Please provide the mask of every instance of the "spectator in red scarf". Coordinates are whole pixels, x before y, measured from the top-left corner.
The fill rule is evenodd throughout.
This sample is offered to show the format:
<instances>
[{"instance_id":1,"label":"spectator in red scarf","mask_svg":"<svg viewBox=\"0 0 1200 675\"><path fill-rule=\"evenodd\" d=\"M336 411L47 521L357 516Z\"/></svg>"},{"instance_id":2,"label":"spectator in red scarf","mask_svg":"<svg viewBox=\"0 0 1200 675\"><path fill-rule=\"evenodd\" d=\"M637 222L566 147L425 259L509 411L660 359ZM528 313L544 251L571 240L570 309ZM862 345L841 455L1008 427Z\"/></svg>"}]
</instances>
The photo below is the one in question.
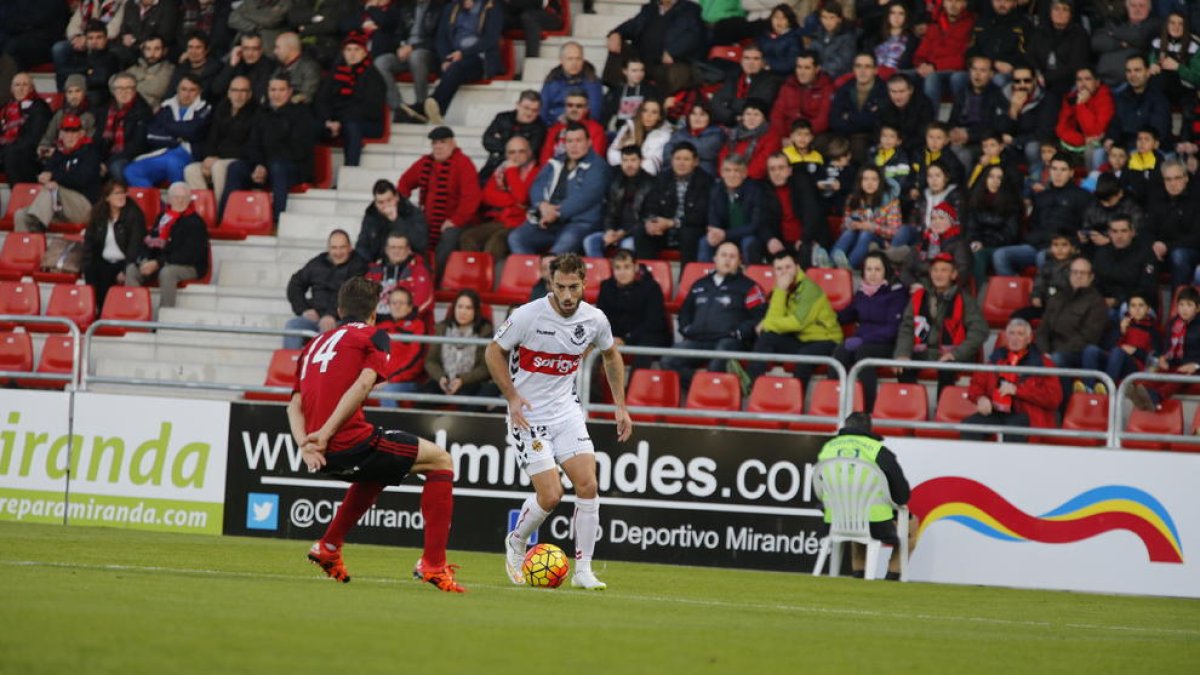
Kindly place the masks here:
<instances>
[{"instance_id":1,"label":"spectator in red scarf","mask_svg":"<svg viewBox=\"0 0 1200 675\"><path fill-rule=\"evenodd\" d=\"M415 252L407 237L400 233L391 233L387 239L384 256L381 260L370 265L365 276L370 280L380 283L382 289L376 314L380 319L393 318L402 319L407 317L410 311L428 320L427 325L432 323L432 316L434 293L432 277L424 261L423 257ZM408 310L400 314L393 314L389 306L391 290L402 287L410 293Z\"/></svg>"},{"instance_id":2,"label":"spectator in red scarf","mask_svg":"<svg viewBox=\"0 0 1200 675\"><path fill-rule=\"evenodd\" d=\"M209 259L209 241L205 224L194 208L191 189L183 182L176 182L169 187L167 208L151 227L143 240L137 258L126 267L126 286L140 286L157 276L160 288L160 307L175 307L178 283L203 277L206 273Z\"/></svg>"},{"instance_id":3,"label":"spectator in red scarf","mask_svg":"<svg viewBox=\"0 0 1200 675\"><path fill-rule=\"evenodd\" d=\"M1012 373L998 373L990 369L977 371L972 377L968 393L968 398L976 404L977 412L965 418L962 423L1022 427L1054 428L1057 424L1056 411L1062 401L1062 391L1055 377ZM1053 362L1032 343L1032 328L1025 319L1013 318L1008 323L1005 330L1007 346L996 348L989 361L994 365L1032 367L1053 367ZM969 440L985 440L991 434L963 433L962 438ZM1025 443L1026 435L1006 435L1006 440Z\"/></svg>"},{"instance_id":4,"label":"spectator in red scarf","mask_svg":"<svg viewBox=\"0 0 1200 675\"><path fill-rule=\"evenodd\" d=\"M749 177L755 180L764 180L767 176L767 157L781 149L782 138L773 131L766 120L771 108L766 102L753 98L744 102L739 124L731 130L727 141L718 158L718 173L726 157L736 154L746 158Z\"/></svg>"},{"instance_id":5,"label":"spectator in red scarf","mask_svg":"<svg viewBox=\"0 0 1200 675\"><path fill-rule=\"evenodd\" d=\"M383 132L385 109L386 85L378 70L374 68L367 48L368 39L365 33L354 31L345 38L342 49L342 61L335 65L330 77L325 80L316 102L318 119L323 121L323 139L342 139L346 166L359 166L364 138L380 137Z\"/></svg>"},{"instance_id":6,"label":"spectator in red scarf","mask_svg":"<svg viewBox=\"0 0 1200 675\"><path fill-rule=\"evenodd\" d=\"M82 75L74 74L67 78L63 103L61 108L55 112L38 146L38 157L44 161L51 156L59 140L59 133L65 118L69 115L77 116L82 124L84 135L90 138L94 138L96 120L94 115L90 112L86 97L86 82Z\"/></svg>"},{"instance_id":7,"label":"spectator in red scarf","mask_svg":"<svg viewBox=\"0 0 1200 675\"><path fill-rule=\"evenodd\" d=\"M918 279L928 274L931 261L944 253L952 256L958 278L965 280L972 275L973 259L968 240L964 235L955 207L945 200L932 209L929 227L924 230L918 243L911 246L892 247L889 251L889 256L893 261L902 262L898 274L901 282L908 287L916 284Z\"/></svg>"},{"instance_id":8,"label":"spectator in red scarf","mask_svg":"<svg viewBox=\"0 0 1200 675\"><path fill-rule=\"evenodd\" d=\"M396 393L407 393L417 391L425 375L424 363L425 349L422 343L390 340L390 355L388 363L390 372L387 381L379 387L380 391ZM377 319L376 327L393 335L422 335L427 333L427 325L414 309L412 293L406 287L396 286L386 293L387 299L387 318ZM381 399L381 408L395 408L399 405L395 400Z\"/></svg>"},{"instance_id":9,"label":"spectator in red scarf","mask_svg":"<svg viewBox=\"0 0 1200 675\"><path fill-rule=\"evenodd\" d=\"M962 292L957 283L957 269L952 255L944 253L937 256L930 262L929 279L911 293L911 300L901 320L896 344L895 359L906 360L969 363L978 360L979 351L989 334L988 326L973 295ZM958 380L958 373L951 371L938 371L938 391ZM918 370L910 369L902 372L898 379L903 382L916 382Z\"/></svg>"},{"instance_id":10,"label":"spectator in red scarf","mask_svg":"<svg viewBox=\"0 0 1200 675\"><path fill-rule=\"evenodd\" d=\"M31 77L26 73L18 73L13 77L10 88L13 99L0 110L0 170L6 173L10 184L35 182L39 171L37 147L52 117L52 113L48 105L38 96Z\"/></svg>"},{"instance_id":11,"label":"spectator in red scarf","mask_svg":"<svg viewBox=\"0 0 1200 675\"><path fill-rule=\"evenodd\" d=\"M16 212L14 220L17 231L43 231L53 222L81 223L86 221L93 202L99 193L101 181L101 162L97 151L85 133L80 118L74 114L63 117L55 150L45 163L45 170L36 177L43 188L29 206Z\"/></svg>"},{"instance_id":12,"label":"spectator in red scarf","mask_svg":"<svg viewBox=\"0 0 1200 675\"><path fill-rule=\"evenodd\" d=\"M1167 352L1159 357L1156 364L1159 372L1168 374L1195 375L1200 371L1200 322L1196 318L1200 304L1200 291L1193 287L1185 287L1180 291L1176 301L1175 313L1167 323ZM1179 382L1154 382L1146 385L1136 384L1129 388L1127 395L1138 410L1153 410L1188 384Z\"/></svg>"},{"instance_id":13,"label":"spectator in red scarf","mask_svg":"<svg viewBox=\"0 0 1200 675\"><path fill-rule=\"evenodd\" d=\"M133 76L123 73L114 77L110 84L113 99L107 107L97 113L97 133L94 139L106 165L106 175L121 180L126 166L146 150L147 127L154 114L150 106L136 91L137 81Z\"/></svg>"},{"instance_id":14,"label":"spectator in red scarf","mask_svg":"<svg viewBox=\"0 0 1200 675\"><path fill-rule=\"evenodd\" d=\"M485 222L470 227L464 231L460 243L462 250L487 252L495 260L501 260L509 254L507 239L509 232L526 221L531 206L529 192L540 168L534 159L530 143L524 136L514 136L507 142L505 163L500 166L484 184L481 200Z\"/></svg>"},{"instance_id":15,"label":"spectator in red scarf","mask_svg":"<svg viewBox=\"0 0 1200 675\"><path fill-rule=\"evenodd\" d=\"M397 186L398 193L406 200L416 190L420 190L420 204L429 227L429 245L435 250L436 270L439 279L450 253L457 249L463 228L473 223L481 195L476 168L471 160L457 146L453 132L449 127L438 126L428 134L432 152L420 158L401 176Z\"/></svg>"}]
</instances>

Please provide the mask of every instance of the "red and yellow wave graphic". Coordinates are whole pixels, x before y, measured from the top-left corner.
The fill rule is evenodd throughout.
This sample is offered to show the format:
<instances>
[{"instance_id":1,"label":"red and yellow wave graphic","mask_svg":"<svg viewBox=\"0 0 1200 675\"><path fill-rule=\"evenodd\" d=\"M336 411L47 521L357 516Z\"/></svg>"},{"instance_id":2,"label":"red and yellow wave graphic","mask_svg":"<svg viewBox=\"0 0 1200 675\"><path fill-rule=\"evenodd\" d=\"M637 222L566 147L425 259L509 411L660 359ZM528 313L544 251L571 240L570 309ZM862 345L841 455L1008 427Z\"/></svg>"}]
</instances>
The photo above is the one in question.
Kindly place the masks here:
<instances>
[{"instance_id":1,"label":"red and yellow wave graphic","mask_svg":"<svg viewBox=\"0 0 1200 675\"><path fill-rule=\"evenodd\" d=\"M1081 541L1114 530L1128 530L1142 540L1151 562L1183 563L1182 546L1177 529L1169 513L1157 499L1140 489L1118 485L1102 486L1077 495L1058 507L1039 516L1026 513L984 484L963 477L941 477L920 483L913 491L908 509L921 520L918 537L929 527L940 520L952 520L992 538L1007 541L1031 541L1050 544L1061 544Z\"/></svg>"}]
</instances>

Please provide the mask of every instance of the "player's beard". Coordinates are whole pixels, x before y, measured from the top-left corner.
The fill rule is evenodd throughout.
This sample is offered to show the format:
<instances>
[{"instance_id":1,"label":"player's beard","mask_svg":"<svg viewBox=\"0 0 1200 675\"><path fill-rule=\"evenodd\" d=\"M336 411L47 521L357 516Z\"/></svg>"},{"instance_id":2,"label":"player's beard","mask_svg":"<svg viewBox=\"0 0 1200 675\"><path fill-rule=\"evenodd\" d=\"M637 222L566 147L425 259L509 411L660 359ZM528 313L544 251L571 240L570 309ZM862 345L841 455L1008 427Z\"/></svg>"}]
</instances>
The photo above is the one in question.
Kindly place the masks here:
<instances>
[{"instance_id":1,"label":"player's beard","mask_svg":"<svg viewBox=\"0 0 1200 675\"><path fill-rule=\"evenodd\" d=\"M571 301L572 305L568 308L563 307L561 302L556 295L551 294L551 299L554 309L561 315L565 317L570 317L578 310L581 299L577 300L573 299Z\"/></svg>"}]
</instances>

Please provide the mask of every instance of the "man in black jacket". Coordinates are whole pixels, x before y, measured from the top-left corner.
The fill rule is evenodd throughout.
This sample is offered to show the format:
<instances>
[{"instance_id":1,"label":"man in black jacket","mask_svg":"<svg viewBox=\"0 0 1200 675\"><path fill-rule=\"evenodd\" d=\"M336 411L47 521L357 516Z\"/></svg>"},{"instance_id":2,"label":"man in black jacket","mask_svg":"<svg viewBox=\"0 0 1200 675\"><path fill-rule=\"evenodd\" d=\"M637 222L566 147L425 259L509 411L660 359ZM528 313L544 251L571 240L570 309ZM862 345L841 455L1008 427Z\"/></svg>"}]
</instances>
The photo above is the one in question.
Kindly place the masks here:
<instances>
[{"instance_id":1,"label":"man in black jacket","mask_svg":"<svg viewBox=\"0 0 1200 675\"><path fill-rule=\"evenodd\" d=\"M211 125L203 148L198 148L194 156L203 158L187 165L184 170L185 180L192 190L205 190L212 186L216 199L221 200L225 192L227 173L231 164L237 160L245 158L255 120L259 111L259 106L253 95L251 82L247 77L237 76L228 85L227 96L218 103L213 113Z\"/></svg>"},{"instance_id":2,"label":"man in black jacket","mask_svg":"<svg viewBox=\"0 0 1200 675\"><path fill-rule=\"evenodd\" d=\"M1008 102L1005 98L1001 89L993 81L995 70L991 59L983 55L975 55L969 61L968 82L955 97L949 121L951 127L950 138L953 150L964 166L975 166L975 148L981 141L985 133L1002 129L1007 125Z\"/></svg>"},{"instance_id":3,"label":"man in black jacket","mask_svg":"<svg viewBox=\"0 0 1200 675\"><path fill-rule=\"evenodd\" d=\"M1038 84L1035 71L1029 65L1017 65L1012 72L1012 81L1001 90L1008 102L1005 117L997 117L1001 125L993 131L1002 133L1006 144L1022 152L1028 164L1036 164L1041 141L1053 137L1060 103L1060 97L1045 90Z\"/></svg>"},{"instance_id":4,"label":"man in black jacket","mask_svg":"<svg viewBox=\"0 0 1200 675\"><path fill-rule=\"evenodd\" d=\"M1074 175L1070 160L1067 155L1060 153L1050 161L1050 186L1034 196L1033 222L1023 243L999 248L993 253L993 264L997 274L1003 276L1017 276L1026 267L1032 265L1040 267L1045 258L1045 250L1053 236L1059 231L1078 232L1083 213L1092 202L1094 197L1074 183Z\"/></svg>"},{"instance_id":5,"label":"man in black jacket","mask_svg":"<svg viewBox=\"0 0 1200 675\"><path fill-rule=\"evenodd\" d=\"M347 231L336 229L329 235L327 252L315 256L290 278L287 288L287 298L296 316L286 322L285 329L312 330L319 333L332 329L338 323L337 294L344 281L367 273L367 263L353 251ZM304 337L286 336L283 341L284 349L301 349L306 341Z\"/></svg>"},{"instance_id":6,"label":"man in black jacket","mask_svg":"<svg viewBox=\"0 0 1200 675\"><path fill-rule=\"evenodd\" d=\"M109 47L109 40L105 24L97 20L92 20L86 25L84 49L79 51L72 51L67 60L56 68L56 82L60 91L64 89L65 82L68 75L77 73L85 76L87 83L87 95L89 106L93 109L98 109L108 101L108 79L120 70L119 60Z\"/></svg>"},{"instance_id":7,"label":"man in black jacket","mask_svg":"<svg viewBox=\"0 0 1200 675\"><path fill-rule=\"evenodd\" d=\"M52 222L86 223L93 202L98 195L101 179L101 164L98 152L84 133L82 122L78 116L69 114L62 119L57 147L46 162L44 171L37 176L42 189L31 205L14 213L15 228L19 231L43 232Z\"/></svg>"},{"instance_id":8,"label":"man in black jacket","mask_svg":"<svg viewBox=\"0 0 1200 675\"><path fill-rule=\"evenodd\" d=\"M1027 47L1033 33L1033 25L1027 16L1016 9L1016 0L991 0L992 12L982 14L975 24L973 31L973 41L967 52L967 57L982 56L988 57L993 62L995 70L1007 80L1016 63L1026 60Z\"/></svg>"},{"instance_id":9,"label":"man in black jacket","mask_svg":"<svg viewBox=\"0 0 1200 675\"><path fill-rule=\"evenodd\" d=\"M726 241L732 241L740 247L743 262L756 265L762 261L765 244L777 234L778 223L768 223L763 219L764 191L757 181L748 180L746 160L742 155L732 154L726 157L720 168L720 180L714 184L709 200L709 214L706 233L699 243L697 257L702 263L711 261L717 246Z\"/></svg>"},{"instance_id":10,"label":"man in black jacket","mask_svg":"<svg viewBox=\"0 0 1200 675\"><path fill-rule=\"evenodd\" d=\"M1152 225L1153 250L1159 262L1168 263L1173 288L1190 283L1195 266L1200 260L1200 227L1195 227L1196 215L1200 210L1200 190L1189 184L1190 180L1184 164L1177 160L1168 160L1162 164L1163 186L1149 199L1148 220Z\"/></svg>"},{"instance_id":11,"label":"man in black jacket","mask_svg":"<svg viewBox=\"0 0 1200 675\"><path fill-rule=\"evenodd\" d=\"M1107 234L1093 233L1092 242L1096 245L1091 257L1095 272L1095 286L1103 296L1110 310L1110 319L1119 319L1119 309L1133 294L1148 298L1158 298L1157 268L1156 261L1148 241L1137 237L1136 225L1128 214L1117 214L1109 220Z\"/></svg>"},{"instance_id":12,"label":"man in black jacket","mask_svg":"<svg viewBox=\"0 0 1200 675\"><path fill-rule=\"evenodd\" d=\"M629 145L622 148L621 155L620 175L609 186L604 217L605 230L587 235L582 242L585 255L589 257L604 257L606 249L616 246L631 250L634 245L632 233L640 226L642 207L654 184L654 178L641 169L642 159L641 149L635 145Z\"/></svg>"},{"instance_id":13,"label":"man in black jacket","mask_svg":"<svg viewBox=\"0 0 1200 675\"><path fill-rule=\"evenodd\" d=\"M150 226L135 261L126 267L126 286L140 286L157 275L160 288L160 307L175 307L178 283L206 276L209 260L209 239L204 221L196 212L191 197L191 191L184 182L175 182L168 188L168 205L157 221Z\"/></svg>"},{"instance_id":14,"label":"man in black jacket","mask_svg":"<svg viewBox=\"0 0 1200 675\"><path fill-rule=\"evenodd\" d=\"M245 77L249 79L254 103L265 103L270 78L276 66L274 62L266 55L262 36L253 34L242 34L239 39L239 44L230 51L227 62L213 83L214 90L226 92L235 77Z\"/></svg>"},{"instance_id":15,"label":"man in black jacket","mask_svg":"<svg viewBox=\"0 0 1200 675\"><path fill-rule=\"evenodd\" d=\"M699 168L699 157L692 143L683 142L675 147L672 154L671 170L662 172L657 178L654 188L643 204L641 215L642 224L634 232L636 256L641 259L656 259L664 248L679 249L683 264L696 261L699 242L705 233L708 220L708 204L714 180Z\"/></svg>"},{"instance_id":16,"label":"man in black jacket","mask_svg":"<svg viewBox=\"0 0 1200 675\"><path fill-rule=\"evenodd\" d=\"M533 158L539 157L546 138L547 128L540 116L542 100L540 94L535 89L521 91L515 110L498 113L483 134L482 141L483 147L489 153L487 161L480 171L480 184L484 185L493 172L505 161L505 154L508 141L515 136L521 136L527 139L531 148Z\"/></svg>"},{"instance_id":17,"label":"man in black jacket","mask_svg":"<svg viewBox=\"0 0 1200 675\"><path fill-rule=\"evenodd\" d=\"M736 78L728 79L721 88L711 98L712 120L723 127L736 127L745 102L751 98L762 100L769 107L773 105L782 82L778 77L764 69L764 57L761 48L752 44L743 49L741 60L741 69Z\"/></svg>"},{"instance_id":18,"label":"man in black jacket","mask_svg":"<svg viewBox=\"0 0 1200 675\"><path fill-rule=\"evenodd\" d=\"M912 81L902 74L895 73L886 81L888 98L879 109L879 127L888 126L899 131L901 136L904 150L911 156L918 156L924 144L926 127L936 118L932 104L923 92L917 92Z\"/></svg>"},{"instance_id":19,"label":"man in black jacket","mask_svg":"<svg viewBox=\"0 0 1200 675\"><path fill-rule=\"evenodd\" d=\"M245 158L234 162L228 169L226 190L218 210L223 214L229 195L234 191L267 186L272 194L273 219L278 222L279 214L286 209L288 192L292 186L311 179L313 150L316 144L316 125L307 106L292 102L293 88L286 76L272 76L269 84L268 95L269 107L258 116L253 127Z\"/></svg>"},{"instance_id":20,"label":"man in black jacket","mask_svg":"<svg viewBox=\"0 0 1200 675\"><path fill-rule=\"evenodd\" d=\"M414 252L424 255L428 246L428 228L423 212L408 200L400 198L392 182L381 179L373 185L373 203L366 208L354 250L364 261L373 262L383 258L386 241L389 235L398 234L405 236Z\"/></svg>"},{"instance_id":21,"label":"man in black jacket","mask_svg":"<svg viewBox=\"0 0 1200 675\"><path fill-rule=\"evenodd\" d=\"M685 338L674 346L681 349L702 349L722 351L747 351L756 335L755 328L764 317L767 307L766 299L760 287L751 279L742 273L740 250L734 242L727 241L718 245L714 258L714 270L699 280L692 286L678 315L680 334ZM662 368L680 373L680 381L686 389L698 364L694 359L672 356L662 359ZM724 372L726 360L714 359L709 362L708 370Z\"/></svg>"},{"instance_id":22,"label":"man in black jacket","mask_svg":"<svg viewBox=\"0 0 1200 675\"><path fill-rule=\"evenodd\" d=\"M380 137L383 133L383 125L391 122L385 119L385 82L377 70L372 67L367 49L369 38L365 33L353 31L343 41L342 58L333 69L329 77L323 80L316 102L316 116L323 124L323 139L341 139L343 147L346 166L359 166L364 139Z\"/></svg>"},{"instance_id":23,"label":"man in black jacket","mask_svg":"<svg viewBox=\"0 0 1200 675\"><path fill-rule=\"evenodd\" d=\"M52 113L47 103L37 95L32 79L28 73L18 73L12 77L10 88L13 99L0 109L4 117L0 139L0 171L7 173L9 184L34 182L39 171L37 147L51 120Z\"/></svg>"},{"instance_id":24,"label":"man in black jacket","mask_svg":"<svg viewBox=\"0 0 1200 675\"><path fill-rule=\"evenodd\" d=\"M650 0L640 8L638 14L616 27L608 36L609 57L604 69L604 81L611 86L621 86L622 51L634 50L646 66L651 79L662 93L669 96L693 85L692 62L704 58L705 42L705 29L698 4L684 0Z\"/></svg>"},{"instance_id":25,"label":"man in black jacket","mask_svg":"<svg viewBox=\"0 0 1200 675\"><path fill-rule=\"evenodd\" d=\"M613 276L601 283L596 306L603 312L611 324L614 340L620 345L668 347L671 343L665 309L663 290L646 267L637 264L631 251L620 249L612 259ZM655 357L642 355L635 358L635 367L648 367Z\"/></svg>"},{"instance_id":26,"label":"man in black jacket","mask_svg":"<svg viewBox=\"0 0 1200 675\"><path fill-rule=\"evenodd\" d=\"M110 89L113 96L112 102L97 114L96 134L94 138L102 158L106 163L106 175L112 177L122 177L126 166L147 150L147 130L154 113L150 106L136 91L137 81L133 76L123 73L115 76L110 83Z\"/></svg>"}]
</instances>

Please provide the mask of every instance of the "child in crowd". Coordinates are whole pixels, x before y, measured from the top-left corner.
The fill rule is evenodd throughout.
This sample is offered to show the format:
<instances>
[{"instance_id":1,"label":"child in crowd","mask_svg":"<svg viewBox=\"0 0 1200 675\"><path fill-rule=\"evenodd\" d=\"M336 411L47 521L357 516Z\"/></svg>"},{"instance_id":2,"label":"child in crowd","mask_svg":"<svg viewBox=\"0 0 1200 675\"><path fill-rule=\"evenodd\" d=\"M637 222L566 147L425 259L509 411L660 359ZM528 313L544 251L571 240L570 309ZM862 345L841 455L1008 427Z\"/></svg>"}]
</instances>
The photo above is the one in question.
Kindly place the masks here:
<instances>
[{"instance_id":1,"label":"child in crowd","mask_svg":"<svg viewBox=\"0 0 1200 675\"><path fill-rule=\"evenodd\" d=\"M1196 320L1197 311L1200 306L1200 291L1193 287L1185 287L1179 292L1174 313L1167 325L1166 342L1166 352L1157 359L1157 370L1161 373L1184 375L1195 375L1200 369L1200 321ZM1175 382L1152 382L1145 385L1137 383L1127 389L1127 395L1137 409L1145 411L1156 409L1172 396L1185 387L1187 383Z\"/></svg>"},{"instance_id":2,"label":"child in crowd","mask_svg":"<svg viewBox=\"0 0 1200 675\"><path fill-rule=\"evenodd\" d=\"M795 171L801 171L811 174L817 174L824 161L823 155L812 147L814 136L811 123L807 119L799 118L793 122L788 139L782 150Z\"/></svg>"},{"instance_id":3,"label":"child in crowd","mask_svg":"<svg viewBox=\"0 0 1200 675\"><path fill-rule=\"evenodd\" d=\"M986 168L991 166L1004 165L1006 175L1017 176L1016 164L1007 156L1006 152L1008 148L1004 142L1002 136L997 132L987 132L981 139L980 145L981 151L980 156L968 179L968 188L973 187Z\"/></svg>"},{"instance_id":4,"label":"child in crowd","mask_svg":"<svg viewBox=\"0 0 1200 675\"><path fill-rule=\"evenodd\" d=\"M935 162L940 162L949 170L950 182L956 185L964 186L967 176L964 166L954 153L948 150L950 130L949 126L939 121L933 121L926 127L925 140L925 146L918 157L913 158L913 162L916 173L913 187L910 191L910 199L916 200L920 192L914 193L919 187L925 185L925 172L928 167Z\"/></svg>"},{"instance_id":5,"label":"child in crowd","mask_svg":"<svg viewBox=\"0 0 1200 675\"><path fill-rule=\"evenodd\" d=\"M1033 285L1031 296L1031 305L1018 310L1012 315L1032 322L1041 317L1050 298L1058 293L1070 291L1069 272L1070 264L1079 255L1076 245L1077 237L1071 231L1061 230L1052 235L1045 264L1039 269Z\"/></svg>"},{"instance_id":6,"label":"child in crowd","mask_svg":"<svg viewBox=\"0 0 1200 675\"><path fill-rule=\"evenodd\" d=\"M849 141L845 137L837 136L830 140L826 149L826 161L823 167L823 171L819 170L816 174L818 176L817 187L826 203L829 213L837 214L843 211L848 197L853 186L853 180L858 171L857 165L852 161Z\"/></svg>"},{"instance_id":7,"label":"child in crowd","mask_svg":"<svg viewBox=\"0 0 1200 675\"><path fill-rule=\"evenodd\" d=\"M819 14L820 27L809 43L809 48L817 54L822 70L835 79L850 72L857 48L857 30L846 21L841 3L836 0L826 0L821 3Z\"/></svg>"},{"instance_id":8,"label":"child in crowd","mask_svg":"<svg viewBox=\"0 0 1200 675\"><path fill-rule=\"evenodd\" d=\"M880 127L878 144L868 152L876 167L880 169L891 191L898 195L904 195L907 199L911 187L913 187L912 168L912 162L902 146L903 141L900 130L894 127L885 124ZM907 238L896 245L903 245L911 243Z\"/></svg>"},{"instance_id":9,"label":"child in crowd","mask_svg":"<svg viewBox=\"0 0 1200 675\"><path fill-rule=\"evenodd\" d=\"M861 169L854 181L854 190L846 202L845 215L842 225L842 233L835 243L831 256L837 266L848 269L860 267L872 244L883 249L893 238L902 224L902 216L899 201L895 192L891 190L878 167L868 165Z\"/></svg>"},{"instance_id":10,"label":"child in crowd","mask_svg":"<svg viewBox=\"0 0 1200 675\"><path fill-rule=\"evenodd\" d=\"M1129 187L1125 192L1140 205L1145 206L1148 196L1163 186L1161 167L1165 158L1160 149L1160 140L1157 130L1148 126L1138 130L1134 152L1129 155L1128 180Z\"/></svg>"},{"instance_id":11,"label":"child in crowd","mask_svg":"<svg viewBox=\"0 0 1200 675\"><path fill-rule=\"evenodd\" d=\"M1157 321L1150 311L1149 297L1135 292L1127 301L1127 312L1118 325L1120 334L1116 346L1107 352L1095 345L1085 347L1081 359L1081 368L1105 371L1117 384L1128 374L1145 369L1147 364L1153 362L1162 345L1162 334ZM1092 393L1105 395L1109 393L1105 385L1093 378L1074 381L1074 393Z\"/></svg>"}]
</instances>

